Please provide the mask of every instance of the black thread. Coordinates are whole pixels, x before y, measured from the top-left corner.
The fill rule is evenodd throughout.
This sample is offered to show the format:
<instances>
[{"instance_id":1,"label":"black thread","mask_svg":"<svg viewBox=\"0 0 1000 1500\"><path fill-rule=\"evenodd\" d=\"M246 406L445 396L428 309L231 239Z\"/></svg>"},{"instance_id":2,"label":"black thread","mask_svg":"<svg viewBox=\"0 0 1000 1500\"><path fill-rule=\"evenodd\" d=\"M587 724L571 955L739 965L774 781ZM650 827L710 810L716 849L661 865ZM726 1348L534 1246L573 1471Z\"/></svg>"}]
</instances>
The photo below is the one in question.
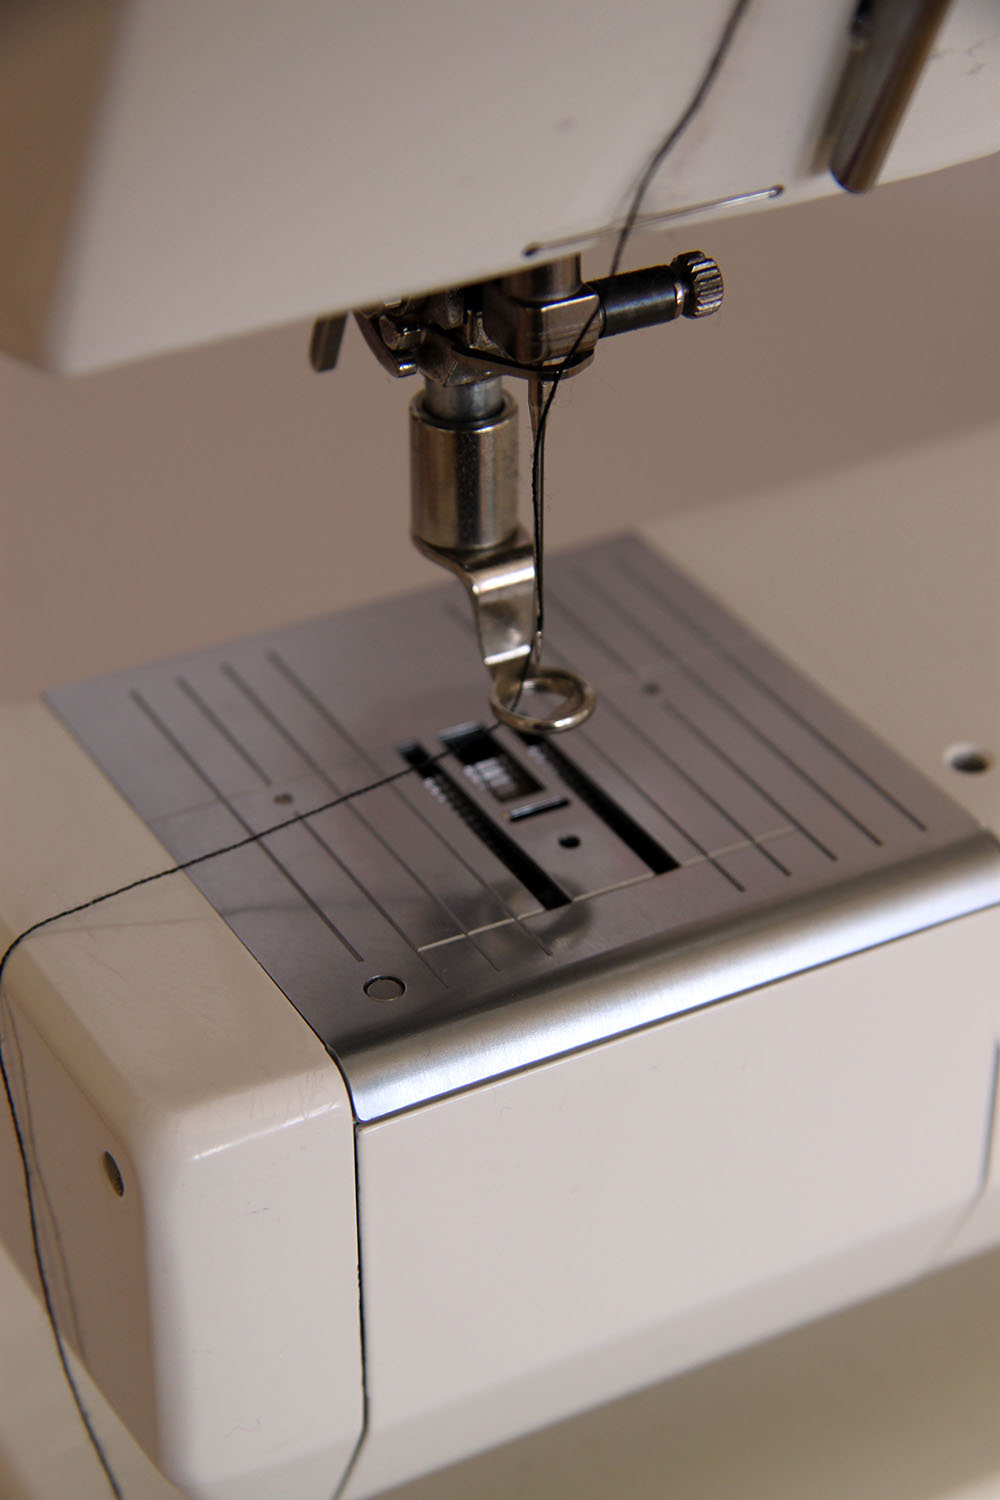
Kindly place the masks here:
<instances>
[{"instance_id":1,"label":"black thread","mask_svg":"<svg viewBox=\"0 0 1000 1500\"><path fill-rule=\"evenodd\" d=\"M40 1226L33 1171L14 1097L2 1040L0 1036L0 1077L13 1130L24 1183L34 1263L42 1294L44 1308L64 1377L89 1441L108 1482L114 1500L124 1500L123 1492L94 1425L70 1365L67 1348L56 1316L51 1285L42 1256ZM20 945L31 936L60 920L87 911L116 898L256 843L273 834L413 774L413 767L405 766L400 770L330 799L315 807L288 817L260 831L135 880L41 919L27 927L10 942L0 959L0 994L7 964ZM446 748L427 760L427 766L452 753ZM494 721L488 728L499 728L499 721Z\"/></svg>"},{"instance_id":2,"label":"black thread","mask_svg":"<svg viewBox=\"0 0 1000 1500\"><path fill-rule=\"evenodd\" d=\"M73 1374L55 1313L50 1284L45 1269L41 1252L38 1216L35 1205L32 1177L25 1141L15 1106L3 1049L0 1043L0 1075L13 1128L25 1186L33 1256L40 1283L46 1317L52 1332L61 1368L87 1436L116 1500L123 1500L123 1493L94 1426ZM9 956L22 939L57 918L53 917L32 926L11 943L0 961L0 976Z\"/></svg>"},{"instance_id":3,"label":"black thread","mask_svg":"<svg viewBox=\"0 0 1000 1500\"><path fill-rule=\"evenodd\" d=\"M124 1500L123 1493L76 1383L55 1312L52 1294L41 1251L39 1222L31 1169L0 1037L0 1072L24 1180L34 1262L42 1292L44 1307L63 1373L86 1434L116 1500ZM413 766L408 766L233 842L131 882L35 922L18 934L0 957L0 993L7 963L25 940L55 922L263 840L273 834L415 773ZM532 500L533 542L536 584L534 649L526 655L514 708L520 699L534 655L540 652L544 621L544 450L548 419L560 382L571 366L598 313L595 308L569 352L550 374L541 376L549 388L539 410L532 455ZM609 274L616 275L652 179L704 103L718 75L738 27L752 0L736 0L711 57L685 110L654 152L638 181L612 257ZM450 751L446 749L424 761L424 767L444 758ZM489 728L500 727L496 720Z\"/></svg>"},{"instance_id":4,"label":"black thread","mask_svg":"<svg viewBox=\"0 0 1000 1500\"><path fill-rule=\"evenodd\" d=\"M613 277L619 270L627 244L634 230L647 192L658 170L702 107L721 69L740 23L753 0L737 0L731 10L709 61L685 109L651 156L634 189L622 228L617 239L608 274ZM532 453L532 506L536 617L535 624L535 650L540 654L542 633L544 629L544 447L549 414L561 381L574 361L597 315L596 308L580 332L568 354L549 376L539 377L549 382L549 390L539 412Z\"/></svg>"}]
</instances>

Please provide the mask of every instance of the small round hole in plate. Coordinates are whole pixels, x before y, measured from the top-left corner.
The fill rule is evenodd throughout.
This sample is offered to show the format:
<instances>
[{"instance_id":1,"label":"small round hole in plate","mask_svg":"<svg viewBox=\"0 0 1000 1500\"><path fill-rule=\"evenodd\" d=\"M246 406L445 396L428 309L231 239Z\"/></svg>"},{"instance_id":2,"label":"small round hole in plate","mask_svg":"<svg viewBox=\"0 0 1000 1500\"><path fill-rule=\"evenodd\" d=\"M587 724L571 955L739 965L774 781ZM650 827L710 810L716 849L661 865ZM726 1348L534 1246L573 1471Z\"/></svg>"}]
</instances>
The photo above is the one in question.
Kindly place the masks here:
<instances>
[{"instance_id":1,"label":"small round hole in plate","mask_svg":"<svg viewBox=\"0 0 1000 1500\"><path fill-rule=\"evenodd\" d=\"M563 848L572 849L578 848L581 843L580 837L574 834L567 834L559 837L559 843Z\"/></svg>"},{"instance_id":2,"label":"small round hole in plate","mask_svg":"<svg viewBox=\"0 0 1000 1500\"><path fill-rule=\"evenodd\" d=\"M993 757L989 752L973 744L963 743L951 747L946 753L945 759L952 769L963 774L978 774L989 770L993 764Z\"/></svg>"},{"instance_id":3,"label":"small round hole in plate","mask_svg":"<svg viewBox=\"0 0 1000 1500\"><path fill-rule=\"evenodd\" d=\"M294 799L292 794L288 792L279 792L274 795L273 800L276 805L289 805L293 803Z\"/></svg>"},{"instance_id":4,"label":"small round hole in plate","mask_svg":"<svg viewBox=\"0 0 1000 1500\"><path fill-rule=\"evenodd\" d=\"M368 979L363 986L365 995L372 1000L384 1002L389 1002L399 998L405 991L405 983L394 976L386 975L375 975Z\"/></svg>"},{"instance_id":5,"label":"small round hole in plate","mask_svg":"<svg viewBox=\"0 0 1000 1500\"><path fill-rule=\"evenodd\" d=\"M113 1190L119 1198L123 1197L125 1190L123 1177L117 1162L109 1152L105 1151L102 1156L102 1165L105 1175Z\"/></svg>"}]
</instances>

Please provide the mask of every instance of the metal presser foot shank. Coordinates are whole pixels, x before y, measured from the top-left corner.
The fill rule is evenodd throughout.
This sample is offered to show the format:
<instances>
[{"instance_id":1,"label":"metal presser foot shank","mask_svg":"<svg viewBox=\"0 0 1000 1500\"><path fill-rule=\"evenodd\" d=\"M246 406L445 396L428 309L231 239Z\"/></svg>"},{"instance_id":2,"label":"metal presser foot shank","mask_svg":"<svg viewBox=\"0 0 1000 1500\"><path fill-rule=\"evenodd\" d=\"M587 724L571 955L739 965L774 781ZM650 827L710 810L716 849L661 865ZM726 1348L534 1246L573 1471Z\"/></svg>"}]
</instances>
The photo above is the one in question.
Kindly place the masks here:
<instances>
[{"instance_id":1,"label":"metal presser foot shank","mask_svg":"<svg viewBox=\"0 0 1000 1500\"><path fill-rule=\"evenodd\" d=\"M684 317L701 318L720 308L724 288L718 266L698 251L680 255L670 264L582 283L579 256L571 256L492 281L371 308L357 315L361 331L382 365L397 377L422 372L426 386L410 405L412 536L419 550L460 577L472 603L482 660L491 678L490 703L499 721L528 734L547 734L572 729L588 718L596 702L594 689L573 671L542 666L539 594L541 560L518 518L517 410L501 381L502 374L528 379L533 429L537 435L546 382L572 376L588 366L599 338ZM330 368L337 356L329 335L334 323L326 319L314 331L312 357L316 369Z\"/></svg>"},{"instance_id":2,"label":"metal presser foot shank","mask_svg":"<svg viewBox=\"0 0 1000 1500\"><path fill-rule=\"evenodd\" d=\"M570 730L590 716L596 700L592 687L571 670L543 668L534 660L537 594L536 563L531 540L518 522L516 405L496 377L445 387L428 378L424 392L411 403L411 463L412 535L422 553L454 572L466 587L473 609L482 658L491 678L490 702L498 720L530 734ZM522 701L544 693L558 700L548 713L531 713Z\"/></svg>"}]
</instances>

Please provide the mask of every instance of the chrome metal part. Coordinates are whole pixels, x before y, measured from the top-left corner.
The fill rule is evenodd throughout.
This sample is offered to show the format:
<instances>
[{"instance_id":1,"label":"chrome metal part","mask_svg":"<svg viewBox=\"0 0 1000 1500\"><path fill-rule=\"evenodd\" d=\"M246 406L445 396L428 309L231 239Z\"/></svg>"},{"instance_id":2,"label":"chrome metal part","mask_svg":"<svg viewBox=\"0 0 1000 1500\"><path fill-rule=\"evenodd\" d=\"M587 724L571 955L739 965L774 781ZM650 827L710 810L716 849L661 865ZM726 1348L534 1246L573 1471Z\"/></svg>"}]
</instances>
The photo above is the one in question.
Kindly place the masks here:
<instances>
[{"instance_id":1,"label":"chrome metal part","mask_svg":"<svg viewBox=\"0 0 1000 1500\"><path fill-rule=\"evenodd\" d=\"M442 549L459 553L496 548L514 535L518 522L517 464L518 450L516 403L505 395L498 379L473 384L436 389L430 381L425 392L415 397L410 406L411 460L411 516L413 537L422 549ZM451 419L441 414L442 409L456 413Z\"/></svg>"},{"instance_id":2,"label":"chrome metal part","mask_svg":"<svg viewBox=\"0 0 1000 1500\"><path fill-rule=\"evenodd\" d=\"M722 274L716 262L698 250L678 256L670 265L646 268L598 280L591 284L599 298L601 309L600 336L607 337L671 321L680 316L699 318L716 313L722 305L724 290Z\"/></svg>"},{"instance_id":3,"label":"chrome metal part","mask_svg":"<svg viewBox=\"0 0 1000 1500\"><path fill-rule=\"evenodd\" d=\"M404 778L324 810L191 870L189 874L340 1062L360 1120L372 1120L708 1004L750 994L754 988L1000 902L1000 850L990 835L681 575L635 540L624 538L549 561L547 638L554 662L576 661L601 691L597 713L567 740L540 740L477 722L480 690L468 619L447 589L371 606L53 693L49 702L179 861L320 807L409 766Z\"/></svg>"},{"instance_id":4,"label":"chrome metal part","mask_svg":"<svg viewBox=\"0 0 1000 1500\"><path fill-rule=\"evenodd\" d=\"M596 693L591 685L573 671L556 668L540 669L512 670L509 664L502 670L494 673L489 703L500 721L522 733L538 735L564 732L577 728L589 718L596 706ZM556 700L544 712L531 710L532 699L541 697Z\"/></svg>"},{"instance_id":5,"label":"chrome metal part","mask_svg":"<svg viewBox=\"0 0 1000 1500\"><path fill-rule=\"evenodd\" d=\"M591 685L569 669L540 669L530 661L535 644L536 604L536 575L532 540L520 526L507 541L491 549L452 550L430 546L415 534L416 546L431 560L451 570L466 588L472 607L480 655L491 679L489 703L499 719L513 728L534 734L562 733L581 725L593 711L597 698ZM539 705L532 711L531 702L543 696L549 701L544 713Z\"/></svg>"},{"instance_id":6,"label":"chrome metal part","mask_svg":"<svg viewBox=\"0 0 1000 1500\"><path fill-rule=\"evenodd\" d=\"M492 676L491 703L500 720L521 730L555 732L577 727L592 713L596 695L577 673L543 666L536 572L542 560L534 557L527 573L524 537L517 529L515 408L501 399L501 372L528 378L532 430L537 440L545 379L563 379L587 367L598 337L683 316L702 317L719 309L724 291L717 264L697 250L677 257L669 266L608 278L593 287L582 284L579 255L568 255L487 283L384 304L356 314L364 337L384 367L397 377L423 371L426 391L411 404L411 531L417 548L458 575L471 597L484 663ZM556 703L544 714L537 703L555 697Z\"/></svg>"},{"instance_id":7,"label":"chrome metal part","mask_svg":"<svg viewBox=\"0 0 1000 1500\"><path fill-rule=\"evenodd\" d=\"M547 303L519 303L503 294L496 283L489 283L483 290L483 325L487 333L507 356L521 366L543 365L563 358L572 352L590 351L600 335L599 298L590 288L581 290L572 296Z\"/></svg>"},{"instance_id":8,"label":"chrome metal part","mask_svg":"<svg viewBox=\"0 0 1000 1500\"><path fill-rule=\"evenodd\" d=\"M411 402L411 496L413 540L422 554L457 575L470 597L483 663L491 677L490 701L497 716L510 725L535 733L556 733L577 727L592 712L595 700L592 688L572 671L543 671L529 660L540 644L536 639L537 596L534 545L518 523L516 406L497 378L476 382L443 387L428 379L423 393ZM557 699L545 713L540 706L542 696ZM534 698L534 712L526 706Z\"/></svg>"},{"instance_id":9,"label":"chrome metal part","mask_svg":"<svg viewBox=\"0 0 1000 1500\"><path fill-rule=\"evenodd\" d=\"M500 377L488 377L462 384L443 385L431 379L425 380L423 399L424 408L430 417L446 423L474 423L498 416L504 410L505 394Z\"/></svg>"},{"instance_id":10,"label":"chrome metal part","mask_svg":"<svg viewBox=\"0 0 1000 1500\"><path fill-rule=\"evenodd\" d=\"M698 250L679 255L670 265L610 277L588 286L580 281L580 256L570 255L483 284L371 308L356 315L363 335L382 365L396 376L420 372L444 388L506 374L532 379L558 365L562 379L587 367L600 336L683 316L700 317L716 311L722 300L722 278L717 264ZM641 322L616 321L618 308L634 303L639 286L646 291ZM654 285L659 295L648 295Z\"/></svg>"},{"instance_id":11,"label":"chrome metal part","mask_svg":"<svg viewBox=\"0 0 1000 1500\"><path fill-rule=\"evenodd\" d=\"M682 315L688 318L697 319L714 314L721 308L724 296L724 285L721 269L715 261L699 250L680 254L670 266L676 273Z\"/></svg>"},{"instance_id":12,"label":"chrome metal part","mask_svg":"<svg viewBox=\"0 0 1000 1500\"><path fill-rule=\"evenodd\" d=\"M608 337L673 320L681 314L684 293L678 291L677 281L670 267L652 267L594 281L593 285L601 301L601 336Z\"/></svg>"},{"instance_id":13,"label":"chrome metal part","mask_svg":"<svg viewBox=\"0 0 1000 1500\"><path fill-rule=\"evenodd\" d=\"M849 192L862 193L874 187L949 6L949 0L861 0L855 15L851 52L835 105L830 170L836 181Z\"/></svg>"},{"instance_id":14,"label":"chrome metal part","mask_svg":"<svg viewBox=\"0 0 1000 1500\"><path fill-rule=\"evenodd\" d=\"M318 373L326 372L336 367L346 322L346 314L317 320L313 327L310 344L310 362L314 370Z\"/></svg>"},{"instance_id":15,"label":"chrome metal part","mask_svg":"<svg viewBox=\"0 0 1000 1500\"><path fill-rule=\"evenodd\" d=\"M511 273L500 280L498 284L504 294L517 301L527 304L543 305L576 296L582 288L582 271L580 255L571 254Z\"/></svg>"},{"instance_id":16,"label":"chrome metal part","mask_svg":"<svg viewBox=\"0 0 1000 1500\"><path fill-rule=\"evenodd\" d=\"M432 560L447 568L459 578L470 597L482 661L493 677L509 668L516 677L531 648L535 615L535 574L532 542L522 527L502 544L491 549L473 549L463 552L429 546L416 537L418 548Z\"/></svg>"},{"instance_id":17,"label":"chrome metal part","mask_svg":"<svg viewBox=\"0 0 1000 1500\"><path fill-rule=\"evenodd\" d=\"M541 365L592 349L601 334L600 301L594 290L581 282L579 257L571 256L485 284L482 296L482 325L488 337L509 357L522 366Z\"/></svg>"}]
</instances>

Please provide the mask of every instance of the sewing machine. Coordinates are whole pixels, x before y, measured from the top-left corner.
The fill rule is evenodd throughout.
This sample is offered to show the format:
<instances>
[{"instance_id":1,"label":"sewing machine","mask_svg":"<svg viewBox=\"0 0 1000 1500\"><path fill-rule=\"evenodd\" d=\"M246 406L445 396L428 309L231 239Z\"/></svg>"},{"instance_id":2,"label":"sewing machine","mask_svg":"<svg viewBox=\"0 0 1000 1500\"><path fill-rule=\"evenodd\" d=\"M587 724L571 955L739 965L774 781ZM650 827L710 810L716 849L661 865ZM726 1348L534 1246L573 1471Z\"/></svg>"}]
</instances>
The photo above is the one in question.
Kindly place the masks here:
<instances>
[{"instance_id":1,"label":"sewing machine","mask_svg":"<svg viewBox=\"0 0 1000 1500\"><path fill-rule=\"evenodd\" d=\"M536 423L554 369L584 381L601 333L718 310L722 279L710 256L713 217L840 190L828 171L871 173L842 82L873 50L850 36L851 4L750 6L703 102L642 201L641 215L692 229L691 246L641 280L584 278L575 256L595 237L613 243L642 167L691 98L727 20L723 4L655 14L511 7L505 26L456 6L417 26L408 10L313 8L298 30L282 10L78 7L71 86L61 90L44 246L24 232L2 326L14 353L75 372L308 314L317 378L334 383L341 313L355 309L383 366L426 379L411 407L414 530L422 549L463 580L430 592L66 689L4 711L4 926L12 937L35 920L181 861L202 861L49 928L20 947L5 973L5 1048L35 1167L42 1251L60 1328L142 1447L192 1497L361 1496L900 1283L1000 1239L993 968L1000 929L1000 853L970 812L828 698L665 557L654 530L550 559L543 647L535 649L536 559L518 530L513 400L497 383L526 376ZM875 129L888 179L991 150L997 53L980 5L955 6L898 133ZM64 16L22 32L33 91L68 46ZM22 1183L10 1172L3 1234L30 1276ZM990 747L955 742L947 777L988 773ZM330 162L319 139L352 144Z\"/></svg>"}]
</instances>

